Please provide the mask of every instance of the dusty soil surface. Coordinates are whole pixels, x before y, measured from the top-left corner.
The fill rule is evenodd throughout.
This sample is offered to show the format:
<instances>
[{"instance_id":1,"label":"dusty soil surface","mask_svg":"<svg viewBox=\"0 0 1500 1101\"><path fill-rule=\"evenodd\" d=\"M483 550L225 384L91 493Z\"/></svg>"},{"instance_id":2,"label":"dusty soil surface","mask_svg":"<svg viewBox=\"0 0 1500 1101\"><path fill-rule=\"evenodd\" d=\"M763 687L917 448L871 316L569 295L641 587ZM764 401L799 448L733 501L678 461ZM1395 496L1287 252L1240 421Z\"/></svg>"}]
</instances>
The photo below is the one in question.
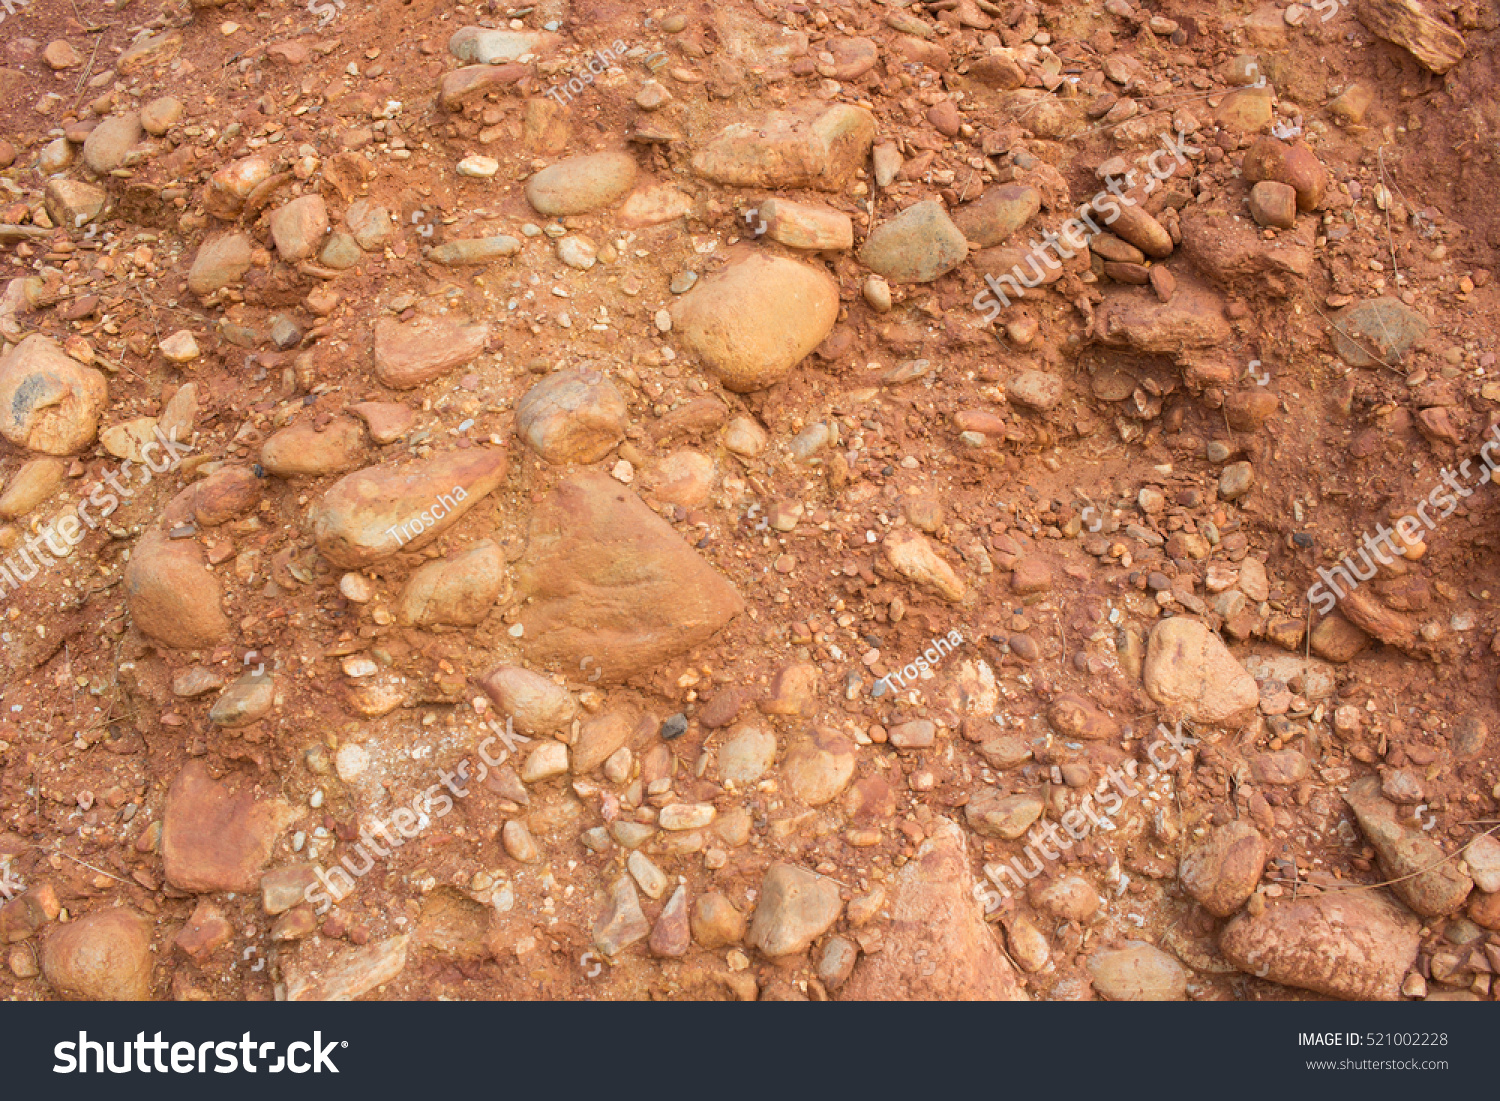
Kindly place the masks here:
<instances>
[{"instance_id":1,"label":"dusty soil surface","mask_svg":"<svg viewBox=\"0 0 1500 1101\"><path fill-rule=\"evenodd\" d=\"M1500 998L1497 494L1484 465L1500 423L1495 337L1496 14L1491 6L1435 0L1338 5L730 0L657 9L607 2L31 0L0 19L0 643L0 989L11 999L1366 998Z\"/></svg>"}]
</instances>

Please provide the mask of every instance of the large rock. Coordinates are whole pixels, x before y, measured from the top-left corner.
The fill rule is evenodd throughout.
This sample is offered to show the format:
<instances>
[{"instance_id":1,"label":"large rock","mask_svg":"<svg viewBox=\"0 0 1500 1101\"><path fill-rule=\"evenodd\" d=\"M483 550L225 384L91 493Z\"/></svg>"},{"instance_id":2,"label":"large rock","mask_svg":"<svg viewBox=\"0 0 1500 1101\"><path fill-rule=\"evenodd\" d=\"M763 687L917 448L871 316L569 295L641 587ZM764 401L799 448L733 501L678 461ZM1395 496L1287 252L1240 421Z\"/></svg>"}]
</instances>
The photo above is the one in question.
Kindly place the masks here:
<instances>
[{"instance_id":1,"label":"large rock","mask_svg":"<svg viewBox=\"0 0 1500 1101\"><path fill-rule=\"evenodd\" d=\"M45 209L55 224L71 230L77 229L99 217L107 205L108 194L102 189L83 182L59 178L48 181L44 194Z\"/></svg>"},{"instance_id":2,"label":"large rock","mask_svg":"<svg viewBox=\"0 0 1500 1101\"><path fill-rule=\"evenodd\" d=\"M583 214L611 205L625 196L634 186L638 171L634 159L626 152L605 152L569 158L538 172L528 180L525 191L528 202L541 214L558 217Z\"/></svg>"},{"instance_id":3,"label":"large rock","mask_svg":"<svg viewBox=\"0 0 1500 1101\"><path fill-rule=\"evenodd\" d=\"M1386 877L1398 881L1391 885L1395 894L1415 912L1426 917L1438 917L1455 912L1463 905L1473 887L1473 881L1458 869L1456 858L1450 860L1439 844L1408 816L1404 822L1398 819L1399 807L1382 797L1379 777L1366 777L1350 786L1344 798L1354 812L1362 830L1377 852Z\"/></svg>"},{"instance_id":4,"label":"large rock","mask_svg":"<svg viewBox=\"0 0 1500 1101\"><path fill-rule=\"evenodd\" d=\"M504 480L508 458L503 448L477 447L461 449L406 463L371 467L349 474L330 488L312 514L313 529L318 549L333 565L357 569L401 551L421 549L450 527Z\"/></svg>"},{"instance_id":5,"label":"large rock","mask_svg":"<svg viewBox=\"0 0 1500 1101\"><path fill-rule=\"evenodd\" d=\"M772 112L758 120L728 125L692 157L691 168L700 176L730 186L774 188L808 188L827 191L842 191L865 164L877 129L874 115L862 108L840 103L811 120L782 112Z\"/></svg>"},{"instance_id":6,"label":"large rock","mask_svg":"<svg viewBox=\"0 0 1500 1101\"><path fill-rule=\"evenodd\" d=\"M963 830L949 820L938 818L913 858L896 873L889 925L884 928L884 949L858 965L842 996L854 1000L1025 1000L1013 971L975 899L976 883L970 867Z\"/></svg>"},{"instance_id":7,"label":"large rock","mask_svg":"<svg viewBox=\"0 0 1500 1101\"><path fill-rule=\"evenodd\" d=\"M419 317L405 324L389 317L377 320L374 327L374 359L376 373L382 383L394 389L413 389L469 363L484 350L490 335L488 322L466 322L450 317Z\"/></svg>"},{"instance_id":8,"label":"large rock","mask_svg":"<svg viewBox=\"0 0 1500 1101\"><path fill-rule=\"evenodd\" d=\"M536 384L523 396L516 409L516 431L543 458L552 463L592 463L604 457L624 436L628 421L628 407L618 388L600 371L587 367L577 367L556 372Z\"/></svg>"},{"instance_id":9,"label":"large rock","mask_svg":"<svg viewBox=\"0 0 1500 1101\"><path fill-rule=\"evenodd\" d=\"M398 617L403 624L419 626L447 625L470 626L479 623L490 614L505 585L505 561L503 552L492 540L485 540L465 551L425 564L413 573L400 598Z\"/></svg>"},{"instance_id":10,"label":"large rock","mask_svg":"<svg viewBox=\"0 0 1500 1101\"><path fill-rule=\"evenodd\" d=\"M1187 348L1219 347L1229 340L1230 330L1220 297L1209 290L1182 281L1170 301L1163 303L1155 294L1144 288L1109 290L1095 313L1094 336L1103 344L1157 354L1173 354Z\"/></svg>"},{"instance_id":11,"label":"large rock","mask_svg":"<svg viewBox=\"0 0 1500 1101\"><path fill-rule=\"evenodd\" d=\"M1197 620L1181 616L1158 622L1150 637L1143 673L1146 691L1155 702L1189 721L1213 725L1226 724L1249 714L1259 703L1259 689L1251 676L1215 634Z\"/></svg>"},{"instance_id":12,"label":"large rock","mask_svg":"<svg viewBox=\"0 0 1500 1101\"><path fill-rule=\"evenodd\" d=\"M522 647L532 661L557 661L571 673L586 656L609 684L652 669L709 639L745 607L738 591L632 492L605 475L585 471L561 482L533 514L530 539L516 595L524 602Z\"/></svg>"},{"instance_id":13,"label":"large rock","mask_svg":"<svg viewBox=\"0 0 1500 1101\"><path fill-rule=\"evenodd\" d=\"M74 921L54 927L42 949L42 969L47 982L59 996L72 1000L113 1001L143 1001L151 999L154 958L151 948L153 926L150 920L132 909L124 907L94 911Z\"/></svg>"},{"instance_id":14,"label":"large rock","mask_svg":"<svg viewBox=\"0 0 1500 1101\"><path fill-rule=\"evenodd\" d=\"M684 345L704 362L728 390L742 393L763 389L779 382L828 335L837 319L839 307L838 286L824 270L803 263L757 252L746 254L715 275L705 279L671 307L672 326Z\"/></svg>"},{"instance_id":15,"label":"large rock","mask_svg":"<svg viewBox=\"0 0 1500 1101\"><path fill-rule=\"evenodd\" d=\"M10 349L0 360L0 433L14 445L52 455L70 455L90 445L96 437L99 419L109 393L104 375L72 359L49 337L34 333Z\"/></svg>"},{"instance_id":16,"label":"large rock","mask_svg":"<svg viewBox=\"0 0 1500 1101\"><path fill-rule=\"evenodd\" d=\"M222 611L220 585L214 574L209 571L201 549L195 540L172 540L162 531L151 531L141 537L133 549L124 577L125 594L133 622L143 633L161 643L177 649L206 649L228 638L232 627Z\"/></svg>"},{"instance_id":17,"label":"large rock","mask_svg":"<svg viewBox=\"0 0 1500 1101\"><path fill-rule=\"evenodd\" d=\"M943 204L934 199L913 204L871 232L859 253L860 262L893 283L921 283L932 282L961 264L969 253L964 234L948 216Z\"/></svg>"},{"instance_id":18,"label":"large rock","mask_svg":"<svg viewBox=\"0 0 1500 1101\"><path fill-rule=\"evenodd\" d=\"M1228 917L1247 901L1260 881L1269 853L1266 841L1257 830L1246 821L1238 820L1216 828L1180 861L1179 880L1190 895L1217 917Z\"/></svg>"},{"instance_id":19,"label":"large rock","mask_svg":"<svg viewBox=\"0 0 1500 1101\"><path fill-rule=\"evenodd\" d=\"M250 268L252 263L252 243L245 234L233 233L208 239L200 246L188 275L188 288L202 297L238 282Z\"/></svg>"},{"instance_id":20,"label":"large rock","mask_svg":"<svg viewBox=\"0 0 1500 1101\"><path fill-rule=\"evenodd\" d=\"M201 761L193 760L182 768L168 794L161 838L163 865L167 881L178 889L198 893L221 891L254 891L280 833L299 814L280 798L258 798L250 782L214 781Z\"/></svg>"},{"instance_id":21,"label":"large rock","mask_svg":"<svg viewBox=\"0 0 1500 1101\"><path fill-rule=\"evenodd\" d=\"M1377 891L1348 890L1270 903L1258 916L1246 911L1229 923L1220 935L1220 948L1226 958L1240 970L1274 982L1349 1000L1397 1000L1404 975L1415 966L1420 937L1420 922Z\"/></svg>"},{"instance_id":22,"label":"large rock","mask_svg":"<svg viewBox=\"0 0 1500 1101\"><path fill-rule=\"evenodd\" d=\"M839 885L835 881L793 865L778 863L771 866L764 875L747 943L774 958L803 953L837 921L843 908Z\"/></svg>"}]
</instances>

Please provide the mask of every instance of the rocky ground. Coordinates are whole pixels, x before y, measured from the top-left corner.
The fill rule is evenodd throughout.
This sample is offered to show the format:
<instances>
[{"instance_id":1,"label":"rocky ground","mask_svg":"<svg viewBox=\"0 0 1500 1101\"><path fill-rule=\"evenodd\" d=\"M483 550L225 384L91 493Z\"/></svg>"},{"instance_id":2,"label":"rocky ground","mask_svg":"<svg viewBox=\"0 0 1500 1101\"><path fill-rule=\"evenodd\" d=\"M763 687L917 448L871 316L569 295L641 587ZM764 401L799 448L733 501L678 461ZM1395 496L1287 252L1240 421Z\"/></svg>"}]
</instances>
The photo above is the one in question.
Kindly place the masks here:
<instances>
[{"instance_id":1,"label":"rocky ground","mask_svg":"<svg viewBox=\"0 0 1500 1101\"><path fill-rule=\"evenodd\" d=\"M0 21L0 589L5 595L0 735L0 986L10 998L1480 999L1500 998L1500 746L1497 742L1496 492L1480 456L1500 417L1494 330L1495 10L1454 0L1293 3L734 0L644 11L608 0L462 4L446 0L30 0Z\"/></svg>"}]
</instances>

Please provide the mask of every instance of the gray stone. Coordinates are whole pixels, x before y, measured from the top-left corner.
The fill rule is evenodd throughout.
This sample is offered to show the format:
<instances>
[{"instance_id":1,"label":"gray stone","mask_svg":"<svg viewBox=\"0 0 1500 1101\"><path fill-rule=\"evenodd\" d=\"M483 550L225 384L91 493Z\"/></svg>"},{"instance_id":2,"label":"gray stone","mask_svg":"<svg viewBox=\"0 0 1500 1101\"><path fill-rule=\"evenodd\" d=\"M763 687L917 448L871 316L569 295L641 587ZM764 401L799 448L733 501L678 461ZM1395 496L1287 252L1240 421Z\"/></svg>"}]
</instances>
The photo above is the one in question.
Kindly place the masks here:
<instances>
[{"instance_id":1,"label":"gray stone","mask_svg":"<svg viewBox=\"0 0 1500 1101\"><path fill-rule=\"evenodd\" d=\"M920 283L931 282L957 267L967 258L968 248L964 234L948 216L942 204L934 199L914 204L877 228L870 234L859 253L860 262L893 283Z\"/></svg>"}]
</instances>

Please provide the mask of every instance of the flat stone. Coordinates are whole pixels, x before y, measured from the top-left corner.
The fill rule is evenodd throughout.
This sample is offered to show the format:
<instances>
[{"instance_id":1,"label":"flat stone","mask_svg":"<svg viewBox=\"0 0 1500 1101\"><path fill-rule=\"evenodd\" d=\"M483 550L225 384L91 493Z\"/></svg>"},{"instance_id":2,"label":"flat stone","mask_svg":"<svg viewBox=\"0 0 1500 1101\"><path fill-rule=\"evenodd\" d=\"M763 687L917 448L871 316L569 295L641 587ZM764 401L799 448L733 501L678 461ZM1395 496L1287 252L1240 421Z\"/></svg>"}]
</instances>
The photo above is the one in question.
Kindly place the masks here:
<instances>
[{"instance_id":1,"label":"flat stone","mask_svg":"<svg viewBox=\"0 0 1500 1101\"><path fill-rule=\"evenodd\" d=\"M483 351L490 337L490 328L487 322L466 322L452 317L419 317L404 323L388 317L377 320L374 329L374 357L376 374L382 383L395 389L413 389L468 364Z\"/></svg>"},{"instance_id":2,"label":"flat stone","mask_svg":"<svg viewBox=\"0 0 1500 1101\"><path fill-rule=\"evenodd\" d=\"M25 515L49 498L62 483L68 466L60 460L53 458L31 460L23 464L0 495L0 519L12 520Z\"/></svg>"},{"instance_id":3,"label":"flat stone","mask_svg":"<svg viewBox=\"0 0 1500 1101\"><path fill-rule=\"evenodd\" d=\"M961 602L968 589L954 570L937 552L929 540L920 533L909 529L898 529L887 536L882 547L883 553L894 569L906 579L951 603Z\"/></svg>"},{"instance_id":4,"label":"flat stone","mask_svg":"<svg viewBox=\"0 0 1500 1101\"><path fill-rule=\"evenodd\" d=\"M570 691L546 677L515 665L500 665L478 680L479 685L494 702L499 711L513 719L515 729L530 737L544 737L568 728L577 714L577 704Z\"/></svg>"},{"instance_id":5,"label":"flat stone","mask_svg":"<svg viewBox=\"0 0 1500 1101\"><path fill-rule=\"evenodd\" d=\"M48 336L31 334L0 356L0 434L16 446L57 456L70 455L90 445L96 437L100 417L108 396L108 386L103 374L76 361Z\"/></svg>"},{"instance_id":6,"label":"flat stone","mask_svg":"<svg viewBox=\"0 0 1500 1101\"><path fill-rule=\"evenodd\" d=\"M351 1001L397 978L406 965L410 936L401 935L360 947L340 950L329 962L314 969L306 966L295 958L283 965L287 1001L295 1002L318 1001Z\"/></svg>"},{"instance_id":7,"label":"flat stone","mask_svg":"<svg viewBox=\"0 0 1500 1101\"><path fill-rule=\"evenodd\" d=\"M100 176L105 176L124 165L130 153L141 140L143 133L140 114L134 111L108 117L92 130L83 146L83 159L91 171Z\"/></svg>"},{"instance_id":8,"label":"flat stone","mask_svg":"<svg viewBox=\"0 0 1500 1101\"><path fill-rule=\"evenodd\" d=\"M965 809L966 818L970 827L983 836L1007 840L1019 839L1041 816L1046 807L1040 799L1032 795L1005 795L993 788L984 787L971 798Z\"/></svg>"},{"instance_id":9,"label":"flat stone","mask_svg":"<svg viewBox=\"0 0 1500 1101\"><path fill-rule=\"evenodd\" d=\"M1098 340L1109 346L1133 348L1138 351L1156 354L1176 354L1184 348L1222 347L1231 335L1221 298L1212 291L1182 282L1169 302L1164 303L1148 290L1122 289L1106 291L1103 302L1096 310L1093 332Z\"/></svg>"},{"instance_id":10,"label":"flat stone","mask_svg":"<svg viewBox=\"0 0 1500 1101\"><path fill-rule=\"evenodd\" d=\"M505 561L503 551L491 540L484 540L465 550L425 564L414 571L403 590L397 608L398 622L414 626L473 626L483 621L493 610L505 586Z\"/></svg>"},{"instance_id":11,"label":"flat stone","mask_svg":"<svg viewBox=\"0 0 1500 1101\"><path fill-rule=\"evenodd\" d=\"M831 208L773 198L761 203L756 212L759 219L765 223L765 232L773 240L792 248L808 250L845 250L853 247L853 220L848 214Z\"/></svg>"},{"instance_id":12,"label":"flat stone","mask_svg":"<svg viewBox=\"0 0 1500 1101\"><path fill-rule=\"evenodd\" d=\"M1367 777L1352 784L1344 796L1365 835L1378 854L1387 878L1398 880L1390 889L1416 913L1425 917L1438 917L1453 913L1463 905L1473 887L1473 881L1458 868L1457 861L1447 859L1443 848L1407 816L1398 820L1398 807L1381 796L1379 777Z\"/></svg>"},{"instance_id":13,"label":"flat stone","mask_svg":"<svg viewBox=\"0 0 1500 1101\"><path fill-rule=\"evenodd\" d=\"M143 108L140 115L142 127L149 133L156 136L164 135L181 120L185 112L185 108L181 101L169 96L154 99Z\"/></svg>"},{"instance_id":14,"label":"flat stone","mask_svg":"<svg viewBox=\"0 0 1500 1101\"><path fill-rule=\"evenodd\" d=\"M679 885L668 900L652 929L649 946L653 955L666 958L679 958L686 954L691 945L691 934L686 885Z\"/></svg>"},{"instance_id":15,"label":"flat stone","mask_svg":"<svg viewBox=\"0 0 1500 1101\"><path fill-rule=\"evenodd\" d=\"M606 957L612 959L629 946L647 937L652 929L641 909L636 889L629 876L620 876L610 889L606 906L594 924L592 934L595 947Z\"/></svg>"},{"instance_id":16,"label":"flat stone","mask_svg":"<svg viewBox=\"0 0 1500 1101\"><path fill-rule=\"evenodd\" d=\"M1382 361L1394 365L1399 363L1410 349L1429 332L1430 325L1422 315L1393 297L1381 297L1361 303L1335 316L1339 328L1333 332L1334 347L1339 357L1352 367L1371 367Z\"/></svg>"},{"instance_id":17,"label":"flat stone","mask_svg":"<svg viewBox=\"0 0 1500 1101\"><path fill-rule=\"evenodd\" d=\"M531 537L522 563L516 598L523 603L521 647L531 661L556 661L563 669L578 670L582 659L589 658L606 683L616 683L653 668L708 640L745 607L737 590L631 491L603 473L581 472L562 481L532 513Z\"/></svg>"},{"instance_id":18,"label":"flat stone","mask_svg":"<svg viewBox=\"0 0 1500 1101\"><path fill-rule=\"evenodd\" d=\"M124 574L124 591L133 622L143 633L161 643L179 649L206 649L229 637L230 625L221 608L221 593L218 579L208 570L201 547L193 540L172 540L162 531L149 531L137 541Z\"/></svg>"},{"instance_id":19,"label":"flat stone","mask_svg":"<svg viewBox=\"0 0 1500 1101\"><path fill-rule=\"evenodd\" d=\"M340 416L334 418L320 429L312 421L302 421L272 434L261 447L261 464L269 473L284 478L321 476L345 472L359 466L365 457L364 430L360 423L352 417Z\"/></svg>"},{"instance_id":20,"label":"flat stone","mask_svg":"<svg viewBox=\"0 0 1500 1101\"><path fill-rule=\"evenodd\" d=\"M326 203L320 195L304 195L285 204L271 213L270 222L272 236L278 252L286 261L295 262L309 258L317 252L330 225Z\"/></svg>"},{"instance_id":21,"label":"flat stone","mask_svg":"<svg viewBox=\"0 0 1500 1101\"><path fill-rule=\"evenodd\" d=\"M258 798L249 782L214 781L201 761L191 761L179 772L168 793L161 838L163 866L167 881L176 888L194 893L223 891L254 892L280 833L299 814L279 798Z\"/></svg>"},{"instance_id":22,"label":"flat stone","mask_svg":"<svg viewBox=\"0 0 1500 1101\"><path fill-rule=\"evenodd\" d=\"M1086 962L1096 991L1110 1001L1183 1001L1186 997L1186 972L1175 959L1152 945L1131 941L1123 948L1096 951Z\"/></svg>"},{"instance_id":23,"label":"flat stone","mask_svg":"<svg viewBox=\"0 0 1500 1101\"><path fill-rule=\"evenodd\" d=\"M699 896L693 904L691 916L691 927L693 938L702 948L711 950L741 943L744 939L748 925L746 917L721 893L712 892Z\"/></svg>"},{"instance_id":24,"label":"flat stone","mask_svg":"<svg viewBox=\"0 0 1500 1101\"><path fill-rule=\"evenodd\" d=\"M717 757L720 780L742 786L753 784L760 780L773 766L777 752L777 741L773 731L757 723L749 722L733 727L718 750Z\"/></svg>"},{"instance_id":25,"label":"flat stone","mask_svg":"<svg viewBox=\"0 0 1500 1101\"><path fill-rule=\"evenodd\" d=\"M856 759L856 746L850 739L828 728L813 727L792 742L782 768L788 790L792 796L809 806L820 806L833 800L848 784L853 775Z\"/></svg>"},{"instance_id":26,"label":"flat stone","mask_svg":"<svg viewBox=\"0 0 1500 1101\"><path fill-rule=\"evenodd\" d=\"M1000 245L1038 213L1041 205L1041 195L1036 189L1026 185L1007 184L988 189L977 199L958 208L953 214L953 221L974 248L987 248Z\"/></svg>"},{"instance_id":27,"label":"flat stone","mask_svg":"<svg viewBox=\"0 0 1500 1101\"><path fill-rule=\"evenodd\" d=\"M575 775L587 775L602 765L614 754L628 744L636 724L627 713L615 711L594 717L582 723L578 737L572 748L571 767Z\"/></svg>"},{"instance_id":28,"label":"flat stone","mask_svg":"<svg viewBox=\"0 0 1500 1101\"><path fill-rule=\"evenodd\" d=\"M250 673L241 676L229 684L210 709L209 718L215 725L228 728L250 725L269 714L275 702L275 678L271 675Z\"/></svg>"},{"instance_id":29,"label":"flat stone","mask_svg":"<svg viewBox=\"0 0 1500 1101\"><path fill-rule=\"evenodd\" d=\"M1005 387L1007 400L1021 407L1045 412L1055 407L1061 401L1065 386L1062 379L1049 373L1040 371L1025 371L1007 380Z\"/></svg>"},{"instance_id":30,"label":"flat stone","mask_svg":"<svg viewBox=\"0 0 1500 1101\"><path fill-rule=\"evenodd\" d=\"M48 181L44 190L44 206L49 216L55 224L71 230L76 230L100 217L107 206L108 196L104 190L88 183L65 179L53 179Z\"/></svg>"},{"instance_id":31,"label":"flat stone","mask_svg":"<svg viewBox=\"0 0 1500 1101\"><path fill-rule=\"evenodd\" d=\"M942 204L934 199L915 203L872 231L858 254L860 262L893 283L921 283L932 282L960 265L968 255L968 246L963 232L951 220Z\"/></svg>"},{"instance_id":32,"label":"flat stone","mask_svg":"<svg viewBox=\"0 0 1500 1101\"><path fill-rule=\"evenodd\" d=\"M271 870L261 877L260 885L262 908L267 915L279 915L304 902L308 889L314 887L318 881L312 864L295 864Z\"/></svg>"},{"instance_id":33,"label":"flat stone","mask_svg":"<svg viewBox=\"0 0 1500 1101\"><path fill-rule=\"evenodd\" d=\"M507 235L496 235L485 238L453 240L432 248L427 255L435 263L447 266L474 266L488 264L495 260L515 255L520 249L520 243L517 238Z\"/></svg>"},{"instance_id":34,"label":"flat stone","mask_svg":"<svg viewBox=\"0 0 1500 1101\"><path fill-rule=\"evenodd\" d=\"M638 171L635 161L630 154L622 152L605 152L569 158L538 172L527 181L525 192L528 201L540 214L558 217L583 214L612 205L623 197L634 187Z\"/></svg>"},{"instance_id":35,"label":"flat stone","mask_svg":"<svg viewBox=\"0 0 1500 1101\"><path fill-rule=\"evenodd\" d=\"M460 61L473 64L494 65L517 61L526 56L541 58L555 50L562 42L561 36L549 32L500 30L474 26L464 26L454 33L448 43L449 52Z\"/></svg>"},{"instance_id":36,"label":"flat stone","mask_svg":"<svg viewBox=\"0 0 1500 1101\"><path fill-rule=\"evenodd\" d=\"M245 234L233 233L209 238L200 246L188 275L188 286L192 292L201 296L207 296L221 289L238 283L249 270L252 262L252 243Z\"/></svg>"}]
</instances>

